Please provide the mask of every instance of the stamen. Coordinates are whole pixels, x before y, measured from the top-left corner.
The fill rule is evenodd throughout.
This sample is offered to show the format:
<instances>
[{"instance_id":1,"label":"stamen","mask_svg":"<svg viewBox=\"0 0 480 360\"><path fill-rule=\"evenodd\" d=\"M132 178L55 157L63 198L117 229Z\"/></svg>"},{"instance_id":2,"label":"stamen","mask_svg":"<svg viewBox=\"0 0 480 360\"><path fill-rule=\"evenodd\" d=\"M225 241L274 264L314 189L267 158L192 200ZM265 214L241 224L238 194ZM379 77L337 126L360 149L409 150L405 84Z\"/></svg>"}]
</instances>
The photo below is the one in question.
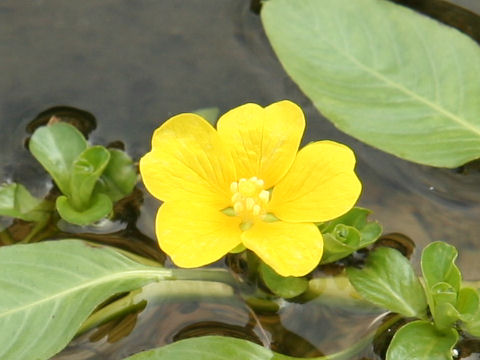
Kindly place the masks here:
<instances>
[{"instance_id":1,"label":"stamen","mask_svg":"<svg viewBox=\"0 0 480 360\"><path fill-rule=\"evenodd\" d=\"M270 193L268 191L264 190L262 190L259 194L259 196L258 196L261 201L266 204L267 203L268 203L270 197Z\"/></svg>"}]
</instances>

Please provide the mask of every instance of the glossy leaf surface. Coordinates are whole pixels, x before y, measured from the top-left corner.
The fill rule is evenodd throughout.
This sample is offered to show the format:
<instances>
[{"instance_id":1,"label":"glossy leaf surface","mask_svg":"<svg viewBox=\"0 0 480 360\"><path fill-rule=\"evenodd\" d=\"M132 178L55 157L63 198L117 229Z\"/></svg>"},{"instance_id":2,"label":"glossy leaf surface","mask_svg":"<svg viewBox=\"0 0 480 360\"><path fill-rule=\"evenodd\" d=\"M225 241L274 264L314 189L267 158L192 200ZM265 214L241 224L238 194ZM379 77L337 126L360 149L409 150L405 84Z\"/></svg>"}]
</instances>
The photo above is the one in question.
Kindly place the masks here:
<instances>
[{"instance_id":1,"label":"glossy leaf surface","mask_svg":"<svg viewBox=\"0 0 480 360\"><path fill-rule=\"evenodd\" d=\"M268 38L286 71L321 112L341 130L373 146L403 158L423 164L445 167L456 167L480 156L480 47L470 38L456 30L409 9L384 0L270 0L265 2L261 15Z\"/></svg>"},{"instance_id":2,"label":"glossy leaf surface","mask_svg":"<svg viewBox=\"0 0 480 360\"><path fill-rule=\"evenodd\" d=\"M391 248L381 247L370 253L365 266L363 269L348 268L347 271L348 278L356 290L367 300L379 306L408 317L424 317L427 305L423 288L415 274L411 265L407 259L396 250Z\"/></svg>"},{"instance_id":3,"label":"glossy leaf surface","mask_svg":"<svg viewBox=\"0 0 480 360\"><path fill-rule=\"evenodd\" d=\"M453 328L445 333L439 333L432 324L426 321L416 321L406 324L396 332L389 346L386 359L389 360L427 360L452 360L452 350L458 339L458 334Z\"/></svg>"},{"instance_id":4,"label":"glossy leaf surface","mask_svg":"<svg viewBox=\"0 0 480 360\"><path fill-rule=\"evenodd\" d=\"M32 136L29 143L29 148L34 157L40 162L45 169L51 176L64 195L70 195L70 173L73 163L77 158L87 147L87 143L83 135L72 125L60 122L51 125L39 127Z\"/></svg>"},{"instance_id":5,"label":"glossy leaf surface","mask_svg":"<svg viewBox=\"0 0 480 360\"><path fill-rule=\"evenodd\" d=\"M0 359L5 360L40 360L49 358L64 347L72 338L79 327L96 306L114 294L137 288L149 282L170 276L170 271L159 267L146 266L133 261L110 248L93 246L78 240L61 240L25 245L13 245L0 248L0 266L1 270L0 285L1 292L0 301Z\"/></svg>"}]
</instances>

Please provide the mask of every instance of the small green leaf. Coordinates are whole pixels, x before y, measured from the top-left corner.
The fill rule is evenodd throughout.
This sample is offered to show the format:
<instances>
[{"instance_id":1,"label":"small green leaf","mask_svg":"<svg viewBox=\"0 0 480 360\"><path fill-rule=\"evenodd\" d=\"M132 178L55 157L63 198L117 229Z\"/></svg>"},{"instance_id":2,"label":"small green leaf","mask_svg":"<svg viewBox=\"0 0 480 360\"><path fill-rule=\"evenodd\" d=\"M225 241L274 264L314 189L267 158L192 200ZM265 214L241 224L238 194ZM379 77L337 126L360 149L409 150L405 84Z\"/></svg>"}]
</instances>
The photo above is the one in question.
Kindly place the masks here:
<instances>
[{"instance_id":1,"label":"small green leaf","mask_svg":"<svg viewBox=\"0 0 480 360\"><path fill-rule=\"evenodd\" d=\"M455 247L443 242L438 241L432 243L425 247L422 253L421 262L422 271L427 288L430 289L438 283L445 282L449 284L458 292L461 284L461 274L459 269L454 263L458 253Z\"/></svg>"},{"instance_id":2,"label":"small green leaf","mask_svg":"<svg viewBox=\"0 0 480 360\"><path fill-rule=\"evenodd\" d=\"M110 160L99 181L95 190L97 192L103 193L109 196L113 203L123 198L131 193L137 182L137 174L131 158L123 151L115 149L110 149Z\"/></svg>"},{"instance_id":3,"label":"small green leaf","mask_svg":"<svg viewBox=\"0 0 480 360\"><path fill-rule=\"evenodd\" d=\"M77 211L82 211L87 209L90 203L90 199L94 188L97 182L110 160L110 153L104 146L92 146L84 150L75 160L72 165L70 181L70 188L71 194L69 197L69 201Z\"/></svg>"},{"instance_id":4,"label":"small green leaf","mask_svg":"<svg viewBox=\"0 0 480 360\"><path fill-rule=\"evenodd\" d=\"M476 314L480 311L480 298L477 290L467 287L460 290L458 295L456 307L460 314L461 320L467 322L471 319L473 319Z\"/></svg>"},{"instance_id":5,"label":"small green leaf","mask_svg":"<svg viewBox=\"0 0 480 360\"><path fill-rule=\"evenodd\" d=\"M206 108L198 109L192 112L202 117L206 120L213 126L215 126L219 117L220 111L221 110L217 107L210 107Z\"/></svg>"},{"instance_id":6,"label":"small green leaf","mask_svg":"<svg viewBox=\"0 0 480 360\"><path fill-rule=\"evenodd\" d=\"M70 173L72 165L77 158L87 147L87 143L83 135L72 125L60 122L52 125L44 126L37 129L32 136L29 143L29 148L34 157L40 162L45 169L51 176L61 191L65 195L70 195Z\"/></svg>"},{"instance_id":7,"label":"small green leaf","mask_svg":"<svg viewBox=\"0 0 480 360\"><path fill-rule=\"evenodd\" d=\"M111 212L113 207L112 202L108 196L103 194L95 194L90 201L90 205L86 210L80 211L76 210L70 203L68 198L65 196L59 196L56 201L57 210L60 216L65 220L70 223L78 225L89 225L107 216Z\"/></svg>"},{"instance_id":8,"label":"small green leaf","mask_svg":"<svg viewBox=\"0 0 480 360\"><path fill-rule=\"evenodd\" d=\"M376 241L382 233L382 227L376 222L367 222L367 218L370 213L370 210L358 207L355 207L344 215L331 221L319 225L320 230L324 236L324 254L320 263L324 264L332 262L345 257L356 251L369 245Z\"/></svg>"},{"instance_id":9,"label":"small green leaf","mask_svg":"<svg viewBox=\"0 0 480 360\"><path fill-rule=\"evenodd\" d=\"M473 336L480 337L480 313L479 296L478 292L474 289L468 288L464 288L460 291L457 304L457 308L461 314L462 323L461 324L461 328Z\"/></svg>"},{"instance_id":10,"label":"small green leaf","mask_svg":"<svg viewBox=\"0 0 480 360\"><path fill-rule=\"evenodd\" d=\"M14 183L0 186L0 216L7 216L21 219L27 221L43 221L48 217L52 206L44 201L33 197L27 189L22 185Z\"/></svg>"},{"instance_id":11,"label":"small green leaf","mask_svg":"<svg viewBox=\"0 0 480 360\"><path fill-rule=\"evenodd\" d=\"M259 267L259 271L263 281L266 286L275 294L283 298L287 299L295 297L305 292L308 288L308 280L302 277L284 277L278 274L271 268L267 264L261 263Z\"/></svg>"},{"instance_id":12,"label":"small green leaf","mask_svg":"<svg viewBox=\"0 0 480 360\"><path fill-rule=\"evenodd\" d=\"M324 241L324 253L321 260L322 264L330 263L349 255L358 249L360 242L361 235L359 231L353 227L342 224L337 224L332 232L327 233L323 235Z\"/></svg>"},{"instance_id":13,"label":"small green leaf","mask_svg":"<svg viewBox=\"0 0 480 360\"><path fill-rule=\"evenodd\" d=\"M445 333L439 333L432 324L426 321L414 321L403 326L396 332L388 348L386 359L391 360L452 360L452 350L458 340L458 334L453 328Z\"/></svg>"},{"instance_id":14,"label":"small green leaf","mask_svg":"<svg viewBox=\"0 0 480 360\"><path fill-rule=\"evenodd\" d=\"M366 266L362 269L348 268L347 273L349 280L362 297L376 305L408 317L424 317L427 305L423 288L415 274L411 265L408 260L395 249L382 247L377 249L370 253L367 259Z\"/></svg>"},{"instance_id":15,"label":"small green leaf","mask_svg":"<svg viewBox=\"0 0 480 360\"><path fill-rule=\"evenodd\" d=\"M457 298L457 291L449 284L445 282L438 282L428 291L430 292L431 302L429 302L430 308L434 321L435 325L439 330L443 331L450 328L454 322L459 319L460 315L456 308Z\"/></svg>"},{"instance_id":16,"label":"small green leaf","mask_svg":"<svg viewBox=\"0 0 480 360\"><path fill-rule=\"evenodd\" d=\"M129 357L123 360L184 360L188 359L203 360L299 360L296 358L286 356L275 353L268 349L256 344L242 339L220 336L205 336L182 340L156 349L142 352Z\"/></svg>"},{"instance_id":17,"label":"small green leaf","mask_svg":"<svg viewBox=\"0 0 480 360\"><path fill-rule=\"evenodd\" d=\"M474 40L454 29L405 7L383 0L269 0L264 3L261 14L267 36L286 71L313 102L319 111L340 129L362 141L400 157L423 164L446 167L457 167L480 156L480 48Z\"/></svg>"},{"instance_id":18,"label":"small green leaf","mask_svg":"<svg viewBox=\"0 0 480 360\"><path fill-rule=\"evenodd\" d=\"M72 338L80 326L97 306L114 294L138 288L150 282L171 277L171 270L158 267L142 265L110 248L91 245L77 240L58 240L34 244L5 246L0 248L0 288L2 292L0 299L0 360L46 360L62 349Z\"/></svg>"}]
</instances>

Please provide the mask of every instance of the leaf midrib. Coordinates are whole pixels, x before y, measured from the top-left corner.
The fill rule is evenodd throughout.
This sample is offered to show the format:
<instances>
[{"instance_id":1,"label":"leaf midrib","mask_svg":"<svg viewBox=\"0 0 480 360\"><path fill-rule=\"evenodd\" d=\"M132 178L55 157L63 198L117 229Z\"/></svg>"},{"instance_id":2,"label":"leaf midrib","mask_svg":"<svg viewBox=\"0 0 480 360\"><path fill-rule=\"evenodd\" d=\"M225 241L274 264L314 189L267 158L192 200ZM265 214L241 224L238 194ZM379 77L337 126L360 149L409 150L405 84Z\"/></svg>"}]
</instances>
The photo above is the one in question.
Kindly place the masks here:
<instances>
[{"instance_id":1,"label":"leaf midrib","mask_svg":"<svg viewBox=\"0 0 480 360\"><path fill-rule=\"evenodd\" d=\"M30 303L0 313L0 319L13 315L13 314L33 308L47 302L53 301L54 302L58 299L68 296L73 293L78 292L87 288L93 287L118 280L127 280L130 278L142 278L163 279L172 275L171 271L164 269L146 269L142 270L131 270L113 274L94 279L73 287L59 292L52 295Z\"/></svg>"},{"instance_id":2,"label":"leaf midrib","mask_svg":"<svg viewBox=\"0 0 480 360\"><path fill-rule=\"evenodd\" d=\"M359 68L374 77L395 89L414 99L450 119L461 126L480 137L480 128L473 126L472 124L458 116L436 103L420 95L409 89L402 84L394 81L377 71L373 68L369 67L350 54L344 51L333 43L324 38L317 30L317 36L335 51L344 57Z\"/></svg>"}]
</instances>

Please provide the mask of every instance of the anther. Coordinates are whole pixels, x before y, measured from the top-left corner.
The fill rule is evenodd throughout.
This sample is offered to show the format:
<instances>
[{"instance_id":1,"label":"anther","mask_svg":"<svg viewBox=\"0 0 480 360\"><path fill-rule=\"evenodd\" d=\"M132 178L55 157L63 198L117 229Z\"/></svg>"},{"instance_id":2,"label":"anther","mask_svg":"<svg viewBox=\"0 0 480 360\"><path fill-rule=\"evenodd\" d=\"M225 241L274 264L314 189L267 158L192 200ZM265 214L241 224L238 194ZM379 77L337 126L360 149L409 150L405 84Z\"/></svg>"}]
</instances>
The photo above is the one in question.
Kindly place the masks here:
<instances>
[{"instance_id":1,"label":"anther","mask_svg":"<svg viewBox=\"0 0 480 360\"><path fill-rule=\"evenodd\" d=\"M255 200L254 199L249 197L249 198L246 199L246 206L247 210L252 210L255 204Z\"/></svg>"},{"instance_id":2,"label":"anther","mask_svg":"<svg viewBox=\"0 0 480 360\"><path fill-rule=\"evenodd\" d=\"M259 194L258 196L260 200L266 204L267 203L268 203L270 197L270 193L268 191L264 190L262 190Z\"/></svg>"}]
</instances>

